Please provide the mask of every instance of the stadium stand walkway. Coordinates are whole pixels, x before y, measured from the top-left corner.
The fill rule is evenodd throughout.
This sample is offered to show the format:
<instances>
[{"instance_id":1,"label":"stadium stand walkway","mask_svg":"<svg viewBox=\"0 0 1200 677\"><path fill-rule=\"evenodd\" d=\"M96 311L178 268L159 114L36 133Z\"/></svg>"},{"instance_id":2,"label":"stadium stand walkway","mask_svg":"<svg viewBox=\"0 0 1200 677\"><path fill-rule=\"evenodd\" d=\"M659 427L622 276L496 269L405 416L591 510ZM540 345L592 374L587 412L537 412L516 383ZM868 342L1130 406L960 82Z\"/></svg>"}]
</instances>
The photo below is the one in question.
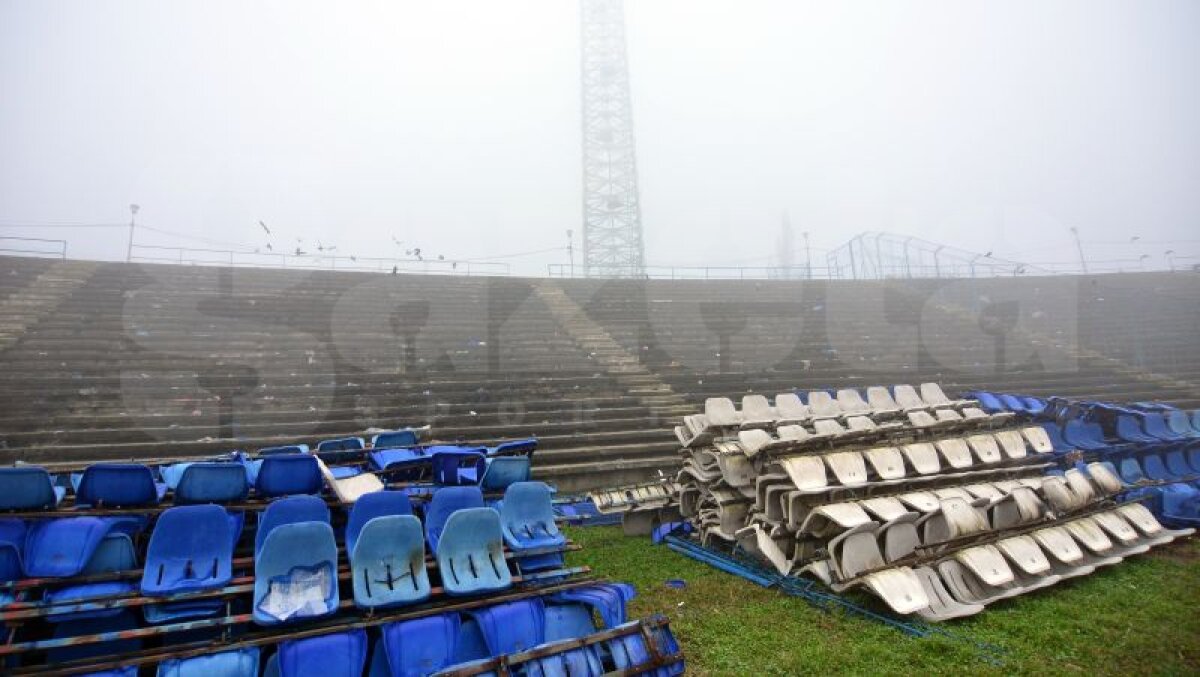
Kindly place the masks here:
<instances>
[{"instance_id":1,"label":"stadium stand walkway","mask_svg":"<svg viewBox=\"0 0 1200 677\"><path fill-rule=\"evenodd\" d=\"M1200 367L1194 357L1199 277L1190 273L960 281L610 281L456 277L79 262L0 257L0 325L10 338L0 354L3 411L0 415L0 462L38 462L185 456L260 447L307 438L365 434L372 429L431 423L436 439L466 443L538 436L535 475L568 491L636 482L679 468L678 442L668 433L688 402L740 393L776 393L828 386L938 381L951 391L979 389L1121 401L1159 399L1190 407L1200 404ZM25 299L42 304L32 314Z\"/></svg>"}]
</instances>

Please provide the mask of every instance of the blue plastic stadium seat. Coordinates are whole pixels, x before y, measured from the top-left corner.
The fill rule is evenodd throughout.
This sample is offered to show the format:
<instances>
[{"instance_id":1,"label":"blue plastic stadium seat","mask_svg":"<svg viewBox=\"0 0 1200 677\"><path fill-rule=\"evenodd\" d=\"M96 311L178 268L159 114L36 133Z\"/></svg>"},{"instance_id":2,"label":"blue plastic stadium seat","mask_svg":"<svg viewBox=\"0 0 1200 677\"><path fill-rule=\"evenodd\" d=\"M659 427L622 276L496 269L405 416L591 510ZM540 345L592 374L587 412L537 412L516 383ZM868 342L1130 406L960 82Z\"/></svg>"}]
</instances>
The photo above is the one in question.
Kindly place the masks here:
<instances>
[{"instance_id":1,"label":"blue plastic stadium seat","mask_svg":"<svg viewBox=\"0 0 1200 677\"><path fill-rule=\"evenodd\" d=\"M1072 419L1066 422L1063 428L1063 437L1068 444L1082 450L1096 451L1108 449L1110 445L1103 439L1102 429L1099 424Z\"/></svg>"},{"instance_id":2,"label":"blue plastic stadium seat","mask_svg":"<svg viewBox=\"0 0 1200 677\"><path fill-rule=\"evenodd\" d=\"M554 505L557 514L565 518L569 524L600 525L621 525L622 517L620 513L605 514L600 512L593 502L588 498L571 503L560 502Z\"/></svg>"},{"instance_id":3,"label":"blue plastic stadium seat","mask_svg":"<svg viewBox=\"0 0 1200 677\"><path fill-rule=\"evenodd\" d=\"M79 574L88 575L131 570L137 568L137 559L132 540L128 534L114 530L116 520L110 520L109 532L98 542ZM90 602L96 599L126 594L134 591L134 585L126 580L116 580L73 584L43 592L43 602L57 606ZM53 546L52 532L57 531L62 535L61 530L44 530L39 526L31 530L27 536L27 548L31 541L36 541L31 547L36 548L38 558L44 558L49 554L63 554L70 558L79 557L71 542L60 543L62 549L55 553L47 553L47 547ZM123 610L119 608L100 608L96 609L70 611L64 610L48 615L47 620L53 623L89 619L113 618L121 614Z\"/></svg>"},{"instance_id":4,"label":"blue plastic stadium seat","mask_svg":"<svg viewBox=\"0 0 1200 677\"><path fill-rule=\"evenodd\" d=\"M333 530L328 523L311 521L278 525L270 531L255 558L255 571L253 621L261 625L269 625L327 616L336 613L339 603L337 572L338 555Z\"/></svg>"},{"instance_id":5,"label":"blue plastic stadium seat","mask_svg":"<svg viewBox=\"0 0 1200 677\"><path fill-rule=\"evenodd\" d=\"M22 466L19 467L0 468L0 510L29 510L52 509L60 502L66 491L65 487L56 487L45 469L34 466Z\"/></svg>"},{"instance_id":6,"label":"blue plastic stadium seat","mask_svg":"<svg viewBox=\"0 0 1200 677\"><path fill-rule=\"evenodd\" d=\"M1185 484L1174 484L1161 487L1162 517L1164 522L1173 526L1192 527L1200 527L1200 490Z\"/></svg>"},{"instance_id":7,"label":"blue plastic stadium seat","mask_svg":"<svg viewBox=\"0 0 1200 677\"><path fill-rule=\"evenodd\" d=\"M602 620L602 628L614 628L626 622L626 602L634 596L632 587L625 584L598 584L560 592L549 597L545 605L545 641L549 642L586 637L596 631L593 611L597 612ZM584 650L562 658L571 662L569 674L600 674L604 669L596 669L594 662L600 660L594 648L587 646ZM586 662L588 667L573 664L580 661Z\"/></svg>"},{"instance_id":8,"label":"blue plastic stadium seat","mask_svg":"<svg viewBox=\"0 0 1200 677\"><path fill-rule=\"evenodd\" d=\"M1188 448L1185 452L1188 462L1195 474L1200 474L1200 448Z\"/></svg>"},{"instance_id":9,"label":"blue plastic stadium seat","mask_svg":"<svg viewBox=\"0 0 1200 677\"><path fill-rule=\"evenodd\" d=\"M1176 409L1167 412L1167 426L1174 432L1182 436L1190 438L1200 438L1200 432L1193 428L1191 420L1187 412Z\"/></svg>"},{"instance_id":10,"label":"blue plastic stadium seat","mask_svg":"<svg viewBox=\"0 0 1200 677\"><path fill-rule=\"evenodd\" d=\"M1052 448L1055 453L1059 453L1069 451L1073 446L1064 438L1062 429L1056 423L1044 423L1040 426L1045 432L1051 443Z\"/></svg>"},{"instance_id":11,"label":"blue plastic stadium seat","mask_svg":"<svg viewBox=\"0 0 1200 677\"><path fill-rule=\"evenodd\" d=\"M1026 405L1020 397L1010 394L1000 394L999 398L1006 410L1016 413L1027 413Z\"/></svg>"},{"instance_id":12,"label":"blue plastic stadium seat","mask_svg":"<svg viewBox=\"0 0 1200 677\"><path fill-rule=\"evenodd\" d=\"M454 647L453 664L463 664L491 657L481 630L475 618L469 615L462 618L457 638Z\"/></svg>"},{"instance_id":13,"label":"blue plastic stadium seat","mask_svg":"<svg viewBox=\"0 0 1200 677\"><path fill-rule=\"evenodd\" d=\"M346 437L319 441L316 448L316 452L356 451L365 449L366 445L364 439L360 437Z\"/></svg>"},{"instance_id":14,"label":"blue plastic stadium seat","mask_svg":"<svg viewBox=\"0 0 1200 677\"><path fill-rule=\"evenodd\" d=\"M456 613L447 613L382 625L380 640L377 644L372 659L371 677L420 677L431 674L456 662L456 650L460 629L460 616Z\"/></svg>"},{"instance_id":15,"label":"blue plastic stadium seat","mask_svg":"<svg viewBox=\"0 0 1200 677\"><path fill-rule=\"evenodd\" d=\"M424 523L426 538L430 551L436 553L438 549L438 543L447 520L454 511L462 509L484 507L484 502L481 490L475 486L445 487L436 490L426 508Z\"/></svg>"},{"instance_id":16,"label":"blue plastic stadium seat","mask_svg":"<svg viewBox=\"0 0 1200 677\"><path fill-rule=\"evenodd\" d=\"M555 522L550 489L546 484L539 482L519 482L511 485L505 493L500 512L501 521L505 542L513 551L522 570L535 570L561 568L565 562L563 552L524 555L525 551L565 546L566 538L559 530Z\"/></svg>"},{"instance_id":17,"label":"blue plastic stadium seat","mask_svg":"<svg viewBox=\"0 0 1200 677\"><path fill-rule=\"evenodd\" d=\"M1187 461L1184 452L1177 448L1176 450L1167 452L1164 459L1168 471L1174 476L1180 478L1190 478L1197 474Z\"/></svg>"},{"instance_id":18,"label":"blue plastic stadium seat","mask_svg":"<svg viewBox=\"0 0 1200 677\"><path fill-rule=\"evenodd\" d=\"M599 583L593 585L561 591L552 595L549 599L554 604L584 604L599 614L604 628L613 628L626 622L627 618L626 604L635 597L635 590L631 585L623 583ZM588 624L591 629L591 612L588 611ZM561 634L562 630L556 630L555 635Z\"/></svg>"},{"instance_id":19,"label":"blue plastic stadium seat","mask_svg":"<svg viewBox=\"0 0 1200 677\"><path fill-rule=\"evenodd\" d=\"M1022 399L1025 406L1025 410L1029 413L1036 416L1041 415L1045 410L1047 406L1047 402L1040 398L1027 396Z\"/></svg>"},{"instance_id":20,"label":"blue plastic stadium seat","mask_svg":"<svg viewBox=\"0 0 1200 677\"><path fill-rule=\"evenodd\" d=\"M410 429L391 431L374 435L371 440L371 444L372 448L377 450L386 449L393 449L416 446L419 440L417 432Z\"/></svg>"},{"instance_id":21,"label":"blue plastic stadium seat","mask_svg":"<svg viewBox=\"0 0 1200 677\"><path fill-rule=\"evenodd\" d=\"M349 554L355 604L363 608L383 608L415 603L427 599L432 592L426 569L424 539L420 519L411 515L391 515L372 518L362 527L360 535Z\"/></svg>"},{"instance_id":22,"label":"blue plastic stadium seat","mask_svg":"<svg viewBox=\"0 0 1200 677\"><path fill-rule=\"evenodd\" d=\"M350 509L347 521L345 537L347 551L352 553L360 531L367 522L376 517L413 514L411 500L406 492L385 490L366 494L358 498Z\"/></svg>"},{"instance_id":23,"label":"blue plastic stadium seat","mask_svg":"<svg viewBox=\"0 0 1200 677\"><path fill-rule=\"evenodd\" d=\"M282 525L303 522L315 522L330 523L330 515L328 507L324 501L315 496L299 495L286 497L272 502L259 514L259 520L255 540L255 554L260 551L267 536L273 529Z\"/></svg>"},{"instance_id":24,"label":"blue plastic stadium seat","mask_svg":"<svg viewBox=\"0 0 1200 677\"><path fill-rule=\"evenodd\" d=\"M309 447L305 444L293 444L291 445L285 445L262 448L258 450L257 455L261 457L284 454L305 454L309 453Z\"/></svg>"},{"instance_id":25,"label":"blue plastic stadium seat","mask_svg":"<svg viewBox=\"0 0 1200 677\"><path fill-rule=\"evenodd\" d=\"M92 465L86 468L76 489L76 501L80 504L114 507L127 507L146 506L156 504L160 501L166 490L166 485L155 481L150 468L142 464L101 463Z\"/></svg>"},{"instance_id":26,"label":"blue plastic stadium seat","mask_svg":"<svg viewBox=\"0 0 1200 677\"><path fill-rule=\"evenodd\" d=\"M303 494L316 494L320 492L324 481L318 465L316 457L306 454L278 454L262 459L255 481L256 489L261 496L270 497Z\"/></svg>"},{"instance_id":27,"label":"blue plastic stadium seat","mask_svg":"<svg viewBox=\"0 0 1200 677\"><path fill-rule=\"evenodd\" d=\"M531 475L531 460L529 456L500 456L486 458L486 468L482 478L481 485L484 491L503 491L514 483L528 481Z\"/></svg>"},{"instance_id":28,"label":"blue plastic stadium seat","mask_svg":"<svg viewBox=\"0 0 1200 677\"><path fill-rule=\"evenodd\" d=\"M444 590L451 595L465 595L504 589L512 586L512 577L505 560L499 514L491 508L469 508L456 511L447 519L438 544L437 559Z\"/></svg>"},{"instance_id":29,"label":"blue plastic stadium seat","mask_svg":"<svg viewBox=\"0 0 1200 677\"><path fill-rule=\"evenodd\" d=\"M490 655L497 656L528 650L545 642L545 614L543 602L539 597L475 609L468 612L477 622Z\"/></svg>"},{"instance_id":30,"label":"blue plastic stadium seat","mask_svg":"<svg viewBox=\"0 0 1200 677\"><path fill-rule=\"evenodd\" d=\"M228 584L232 577L232 556L234 547L233 526L227 512L218 505L193 505L170 508L161 515L150 538L141 584L142 594L149 596L161 596L216 589ZM147 620L153 623L212 615L218 612L225 604L220 598L148 605L144 608Z\"/></svg>"},{"instance_id":31,"label":"blue plastic stadium seat","mask_svg":"<svg viewBox=\"0 0 1200 677\"><path fill-rule=\"evenodd\" d=\"M350 631L281 642L278 652L278 664L280 677L361 677L366 660L367 650L367 638L365 629L358 629Z\"/></svg>"},{"instance_id":32,"label":"blue plastic stadium seat","mask_svg":"<svg viewBox=\"0 0 1200 677\"><path fill-rule=\"evenodd\" d=\"M31 522L25 540L23 568L26 577L68 577L83 574L133 568L134 564L128 564L134 547L130 535L124 530L131 521L118 518L88 517L74 517Z\"/></svg>"},{"instance_id":33,"label":"blue plastic stadium seat","mask_svg":"<svg viewBox=\"0 0 1200 677\"><path fill-rule=\"evenodd\" d=\"M1161 456L1157 454L1146 454L1141 459L1141 464L1147 478L1157 481L1172 481L1180 479L1167 468Z\"/></svg>"},{"instance_id":34,"label":"blue plastic stadium seat","mask_svg":"<svg viewBox=\"0 0 1200 677\"><path fill-rule=\"evenodd\" d=\"M1146 481L1147 478L1136 458L1129 456L1120 460L1119 465L1119 474L1121 478L1125 483L1130 484Z\"/></svg>"},{"instance_id":35,"label":"blue plastic stadium seat","mask_svg":"<svg viewBox=\"0 0 1200 677\"><path fill-rule=\"evenodd\" d=\"M1171 430L1163 413L1159 412L1148 412L1142 415L1142 419L1143 427L1148 435L1160 440L1169 441L1180 441L1188 439L1188 436L1177 433Z\"/></svg>"},{"instance_id":36,"label":"blue plastic stadium seat","mask_svg":"<svg viewBox=\"0 0 1200 677\"><path fill-rule=\"evenodd\" d=\"M379 470L388 470L387 476L389 481L395 482L419 480L429 475L432 461L426 450L414 447L405 449L386 449L369 453L368 458L372 466Z\"/></svg>"},{"instance_id":37,"label":"blue plastic stadium seat","mask_svg":"<svg viewBox=\"0 0 1200 677\"><path fill-rule=\"evenodd\" d=\"M1141 424L1138 417L1130 414L1122 414L1117 416L1115 430L1118 437L1123 441L1140 444L1159 444L1161 440L1146 433Z\"/></svg>"},{"instance_id":38,"label":"blue plastic stadium seat","mask_svg":"<svg viewBox=\"0 0 1200 677\"><path fill-rule=\"evenodd\" d=\"M249 647L242 649L181 659L169 659L159 664L156 677L258 677L259 647Z\"/></svg>"},{"instance_id":39,"label":"blue plastic stadium seat","mask_svg":"<svg viewBox=\"0 0 1200 677\"><path fill-rule=\"evenodd\" d=\"M226 503L243 501L248 497L249 485L244 467L240 464L225 462L199 462L179 465L186 465L178 473L178 478L173 487L174 491L173 501L177 504L210 503ZM164 469L163 474L165 480L169 470Z\"/></svg>"},{"instance_id":40,"label":"blue plastic stadium seat","mask_svg":"<svg viewBox=\"0 0 1200 677\"><path fill-rule=\"evenodd\" d=\"M501 443L494 447L489 447L486 452L488 456L519 455L529 455L536 450L538 443L537 438L528 438L526 439L510 441Z\"/></svg>"},{"instance_id":41,"label":"blue plastic stadium seat","mask_svg":"<svg viewBox=\"0 0 1200 677\"><path fill-rule=\"evenodd\" d=\"M24 548L27 531L27 526L24 520L12 518L2 518L0 522L0 582L15 581L23 577L23 568ZM0 590L0 604L6 604L13 601L13 594L8 591Z\"/></svg>"},{"instance_id":42,"label":"blue plastic stadium seat","mask_svg":"<svg viewBox=\"0 0 1200 677\"><path fill-rule=\"evenodd\" d=\"M978 400L982 409L988 413L994 413L1007 411L1007 409L998 397L993 393L985 391L976 391L970 395Z\"/></svg>"},{"instance_id":43,"label":"blue plastic stadium seat","mask_svg":"<svg viewBox=\"0 0 1200 677\"><path fill-rule=\"evenodd\" d=\"M434 481L439 485L450 486L478 484L486 470L486 449L468 449L456 447L431 447L426 451L430 454Z\"/></svg>"}]
</instances>

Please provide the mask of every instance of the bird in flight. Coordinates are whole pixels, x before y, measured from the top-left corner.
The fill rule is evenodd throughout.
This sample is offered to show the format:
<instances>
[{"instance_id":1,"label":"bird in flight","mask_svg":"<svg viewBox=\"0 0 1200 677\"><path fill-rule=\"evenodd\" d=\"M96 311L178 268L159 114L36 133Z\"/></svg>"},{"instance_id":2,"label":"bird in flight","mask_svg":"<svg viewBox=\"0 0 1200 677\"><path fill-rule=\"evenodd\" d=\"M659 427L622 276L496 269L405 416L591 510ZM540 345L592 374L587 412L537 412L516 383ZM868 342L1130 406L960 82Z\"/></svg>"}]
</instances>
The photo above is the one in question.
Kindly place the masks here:
<instances>
[{"instance_id":1,"label":"bird in flight","mask_svg":"<svg viewBox=\"0 0 1200 677\"><path fill-rule=\"evenodd\" d=\"M257 221L259 224L265 232L269 235L273 234L272 233L271 231L262 220Z\"/></svg>"}]
</instances>

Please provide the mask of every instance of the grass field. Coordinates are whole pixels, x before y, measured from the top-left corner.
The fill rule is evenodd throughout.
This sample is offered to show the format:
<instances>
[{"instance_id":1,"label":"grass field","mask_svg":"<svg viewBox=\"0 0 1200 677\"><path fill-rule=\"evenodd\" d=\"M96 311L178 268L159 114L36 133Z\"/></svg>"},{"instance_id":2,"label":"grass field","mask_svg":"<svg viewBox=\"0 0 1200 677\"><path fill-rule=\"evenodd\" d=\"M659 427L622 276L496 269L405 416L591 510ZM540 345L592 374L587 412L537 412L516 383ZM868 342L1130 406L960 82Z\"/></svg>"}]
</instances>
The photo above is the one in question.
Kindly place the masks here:
<instances>
[{"instance_id":1,"label":"grass field","mask_svg":"<svg viewBox=\"0 0 1200 677\"><path fill-rule=\"evenodd\" d=\"M570 557L571 563L591 565L600 576L635 584L639 595L631 604L631 616L666 613L686 655L689 675L898 674L1200 674L1200 537L1170 544L1095 573L992 605L979 616L943 624L957 635L1005 648L1001 665L990 664L972 644L944 638L912 638L881 623L840 614L827 614L810 607L805 601L763 588L650 543L648 538L624 537L619 527L569 528L569 535L585 547ZM687 581L683 590L666 587L665 580L676 578Z\"/></svg>"}]
</instances>

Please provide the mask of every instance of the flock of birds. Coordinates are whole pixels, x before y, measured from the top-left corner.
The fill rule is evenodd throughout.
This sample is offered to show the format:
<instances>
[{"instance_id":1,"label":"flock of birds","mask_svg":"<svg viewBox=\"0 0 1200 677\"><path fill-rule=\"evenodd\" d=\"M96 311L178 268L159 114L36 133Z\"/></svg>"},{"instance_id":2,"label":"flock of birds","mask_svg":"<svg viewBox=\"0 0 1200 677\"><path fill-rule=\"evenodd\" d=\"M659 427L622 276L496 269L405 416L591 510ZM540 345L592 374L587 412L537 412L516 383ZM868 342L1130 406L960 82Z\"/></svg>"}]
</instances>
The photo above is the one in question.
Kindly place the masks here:
<instances>
[{"instance_id":1,"label":"flock of birds","mask_svg":"<svg viewBox=\"0 0 1200 677\"><path fill-rule=\"evenodd\" d=\"M270 238L274 238L274 232L260 219L258 223L268 239L263 248L255 248L255 253L262 253L263 249L272 253L276 252L274 244ZM327 246L317 239L316 246L317 256L326 255L333 256L337 250L337 246ZM296 237L296 246L290 254L296 256L307 256L311 254L303 248L304 238ZM425 261L421 247L405 249L405 256L410 257L418 261ZM393 235L391 238L397 249L404 244ZM435 260L442 261L447 260L443 254L438 254ZM347 257L352 261L357 261L357 256L351 255ZM452 262L453 267L457 268L457 262Z\"/></svg>"}]
</instances>

